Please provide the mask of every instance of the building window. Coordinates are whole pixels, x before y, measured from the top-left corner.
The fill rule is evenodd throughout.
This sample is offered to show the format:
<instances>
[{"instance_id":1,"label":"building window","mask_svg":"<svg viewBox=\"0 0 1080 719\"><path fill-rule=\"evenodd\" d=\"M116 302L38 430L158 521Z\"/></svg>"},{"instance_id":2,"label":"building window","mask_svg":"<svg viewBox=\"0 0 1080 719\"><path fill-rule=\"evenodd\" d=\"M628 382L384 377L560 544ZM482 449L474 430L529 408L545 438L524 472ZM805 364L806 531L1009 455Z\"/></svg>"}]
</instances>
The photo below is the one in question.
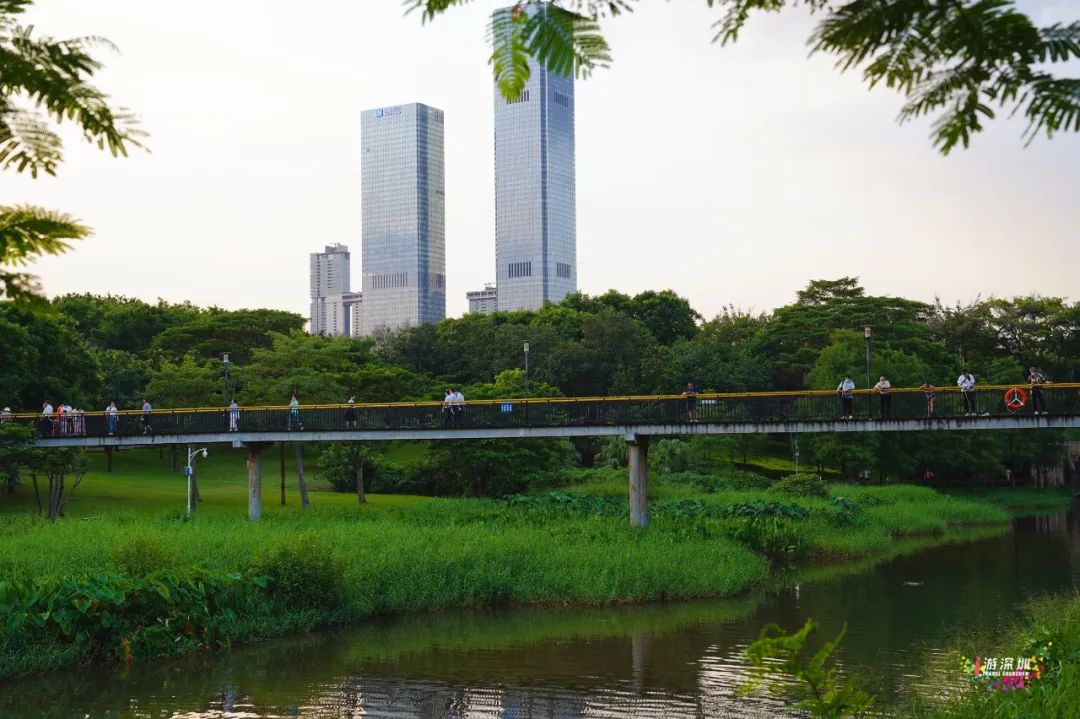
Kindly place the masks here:
<instances>
[{"instance_id":1,"label":"building window","mask_svg":"<svg viewBox=\"0 0 1080 719\"><path fill-rule=\"evenodd\" d=\"M429 284L429 288L438 290L445 289L445 275L438 273L434 273L430 275Z\"/></svg>"},{"instance_id":2,"label":"building window","mask_svg":"<svg viewBox=\"0 0 1080 719\"><path fill-rule=\"evenodd\" d=\"M408 286L407 273L385 273L387 274L370 275L370 289L388 289Z\"/></svg>"},{"instance_id":3,"label":"building window","mask_svg":"<svg viewBox=\"0 0 1080 719\"><path fill-rule=\"evenodd\" d=\"M563 263L559 262L561 263L557 263L557 276L561 278L572 278L572 272L571 265L567 263Z\"/></svg>"},{"instance_id":4,"label":"building window","mask_svg":"<svg viewBox=\"0 0 1080 719\"><path fill-rule=\"evenodd\" d=\"M554 94L554 102L559 105L565 108L570 108L570 101L567 95L557 91Z\"/></svg>"},{"instance_id":5,"label":"building window","mask_svg":"<svg viewBox=\"0 0 1080 719\"><path fill-rule=\"evenodd\" d=\"M530 277L532 274L531 261L526 262L520 262L510 263L508 269L508 277L513 278Z\"/></svg>"},{"instance_id":6,"label":"building window","mask_svg":"<svg viewBox=\"0 0 1080 719\"><path fill-rule=\"evenodd\" d=\"M507 104L516 104L522 102L528 102L530 98L530 90L523 90L520 95L518 99L512 100L506 100Z\"/></svg>"}]
</instances>

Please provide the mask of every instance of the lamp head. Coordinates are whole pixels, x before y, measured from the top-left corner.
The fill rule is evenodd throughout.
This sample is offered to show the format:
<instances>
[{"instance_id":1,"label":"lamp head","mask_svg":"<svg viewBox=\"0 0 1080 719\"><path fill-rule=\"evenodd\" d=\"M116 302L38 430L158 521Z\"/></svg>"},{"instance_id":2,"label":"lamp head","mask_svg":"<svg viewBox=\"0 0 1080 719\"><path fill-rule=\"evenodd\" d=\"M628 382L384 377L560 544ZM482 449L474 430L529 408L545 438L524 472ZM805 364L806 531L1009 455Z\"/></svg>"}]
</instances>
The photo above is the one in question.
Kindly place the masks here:
<instances>
[{"instance_id":1,"label":"lamp head","mask_svg":"<svg viewBox=\"0 0 1080 719\"><path fill-rule=\"evenodd\" d=\"M202 455L204 459L205 458L208 456L208 450L204 448L202 451Z\"/></svg>"}]
</instances>

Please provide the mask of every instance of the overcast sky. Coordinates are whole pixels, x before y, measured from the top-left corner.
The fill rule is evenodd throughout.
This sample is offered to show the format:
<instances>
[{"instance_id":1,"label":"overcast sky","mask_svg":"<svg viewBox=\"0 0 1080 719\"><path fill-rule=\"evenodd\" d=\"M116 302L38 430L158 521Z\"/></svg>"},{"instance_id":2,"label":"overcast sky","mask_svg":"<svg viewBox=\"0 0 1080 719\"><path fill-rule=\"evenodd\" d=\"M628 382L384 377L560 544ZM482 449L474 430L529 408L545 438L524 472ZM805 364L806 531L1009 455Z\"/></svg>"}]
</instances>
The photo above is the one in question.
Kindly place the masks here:
<instances>
[{"instance_id":1,"label":"overcast sky","mask_svg":"<svg viewBox=\"0 0 1080 719\"><path fill-rule=\"evenodd\" d=\"M839 75L825 55L808 59L805 43L814 21L799 11L753 19L736 47L709 44L716 12L699 3L642 0L639 11L604 23L616 62L576 87L578 277L582 291L674 289L708 317L728 303L763 311L788 302L809 279L858 274L870 292L949 301L1035 292L1080 297L1080 135L1041 139L1024 149L1021 121L996 122L968 149L943 158L929 144L927 124L896 125L901 99L886 89L869 92L856 74ZM360 278L360 114L362 109L421 100L445 111L448 316L465 312L464 293L494 279L493 91L484 40L487 15L503 3L478 0L423 27L417 15L403 16L400 0L193 0L180 4L141 0L41 0L28 17L46 35L103 35L121 47L120 56L104 53L99 85L142 118L151 151L116 160L71 136L58 178L32 180L9 171L0 175L2 203L33 203L69 212L93 227L96 234L67 255L37 265L48 294L89 291L228 307L272 307L308 313L308 253L337 241L352 248L354 289ZM1042 23L1080 18L1075 0L1032 0L1022 4Z\"/></svg>"}]
</instances>

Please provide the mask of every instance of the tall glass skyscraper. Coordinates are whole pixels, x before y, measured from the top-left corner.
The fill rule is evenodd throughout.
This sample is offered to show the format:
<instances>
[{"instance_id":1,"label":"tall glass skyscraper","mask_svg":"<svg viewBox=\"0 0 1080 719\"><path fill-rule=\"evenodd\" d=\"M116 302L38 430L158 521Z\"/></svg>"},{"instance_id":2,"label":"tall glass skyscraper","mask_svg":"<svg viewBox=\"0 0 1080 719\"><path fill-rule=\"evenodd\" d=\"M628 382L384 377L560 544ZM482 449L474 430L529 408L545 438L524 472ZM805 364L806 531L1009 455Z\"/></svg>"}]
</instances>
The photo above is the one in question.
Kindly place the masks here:
<instances>
[{"instance_id":1,"label":"tall glass skyscraper","mask_svg":"<svg viewBox=\"0 0 1080 719\"><path fill-rule=\"evenodd\" d=\"M557 302L577 288L576 247L574 107L574 79L551 72L530 58L531 75L521 95L513 101L506 101L496 84L494 103L496 207L496 268L497 302L499 311L541 308L545 302ZM543 12L544 5L525 5L526 12ZM511 8L496 10L496 15L511 12Z\"/></svg>"},{"instance_id":2,"label":"tall glass skyscraper","mask_svg":"<svg viewBox=\"0 0 1080 719\"><path fill-rule=\"evenodd\" d=\"M442 320L445 316L445 235L444 120L442 111L419 103L363 111L361 120L362 168L362 333L368 335L382 327L394 329Z\"/></svg>"}]
</instances>

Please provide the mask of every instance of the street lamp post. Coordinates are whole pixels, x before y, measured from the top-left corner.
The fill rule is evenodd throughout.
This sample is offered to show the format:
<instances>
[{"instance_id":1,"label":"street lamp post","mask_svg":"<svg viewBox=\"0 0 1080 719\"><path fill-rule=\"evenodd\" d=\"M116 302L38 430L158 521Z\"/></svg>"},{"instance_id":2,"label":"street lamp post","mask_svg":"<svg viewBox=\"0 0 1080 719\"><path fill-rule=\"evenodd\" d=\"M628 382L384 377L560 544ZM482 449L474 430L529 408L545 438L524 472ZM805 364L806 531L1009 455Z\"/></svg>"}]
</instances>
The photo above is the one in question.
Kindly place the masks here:
<instances>
[{"instance_id":1,"label":"street lamp post","mask_svg":"<svg viewBox=\"0 0 1080 719\"><path fill-rule=\"evenodd\" d=\"M223 353L224 377L223 384L224 404L226 406L230 405L229 388L229 353Z\"/></svg>"},{"instance_id":2,"label":"street lamp post","mask_svg":"<svg viewBox=\"0 0 1080 719\"><path fill-rule=\"evenodd\" d=\"M194 461L201 452L202 458L206 458L208 454L208 450L204 448L193 450L189 446L187 454L187 463L185 467L184 472L187 482L187 516L190 517L194 514L195 509L194 494Z\"/></svg>"},{"instance_id":3,"label":"street lamp post","mask_svg":"<svg viewBox=\"0 0 1080 719\"><path fill-rule=\"evenodd\" d=\"M530 346L527 340L523 342L524 362L524 385L525 395L527 398L529 394L528 389L528 367Z\"/></svg>"},{"instance_id":4,"label":"street lamp post","mask_svg":"<svg viewBox=\"0 0 1080 719\"><path fill-rule=\"evenodd\" d=\"M864 336L866 343L866 386L869 391L871 385L871 345L872 329L870 325L866 325L864 328ZM868 409L872 400L871 395L868 391Z\"/></svg>"}]
</instances>

